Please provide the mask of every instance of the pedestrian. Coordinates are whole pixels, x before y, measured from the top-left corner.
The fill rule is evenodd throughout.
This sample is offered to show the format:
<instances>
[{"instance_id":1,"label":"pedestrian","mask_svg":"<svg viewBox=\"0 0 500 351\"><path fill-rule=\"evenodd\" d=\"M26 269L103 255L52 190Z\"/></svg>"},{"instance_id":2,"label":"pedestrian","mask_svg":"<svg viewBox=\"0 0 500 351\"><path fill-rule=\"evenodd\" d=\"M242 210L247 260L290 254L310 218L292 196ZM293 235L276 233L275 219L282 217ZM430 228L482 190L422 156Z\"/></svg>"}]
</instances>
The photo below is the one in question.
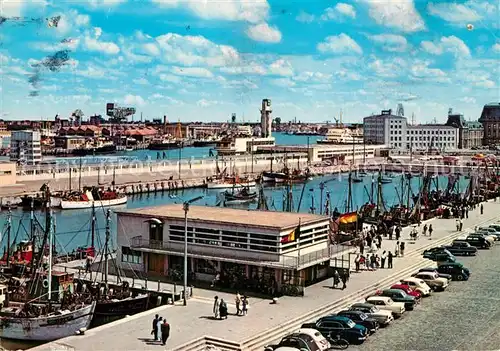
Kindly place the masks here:
<instances>
[{"instance_id":1,"label":"pedestrian","mask_svg":"<svg viewBox=\"0 0 500 351\"><path fill-rule=\"evenodd\" d=\"M465 218L468 219L468 215L469 211L468 206L465 211Z\"/></svg>"},{"instance_id":2,"label":"pedestrian","mask_svg":"<svg viewBox=\"0 0 500 351\"><path fill-rule=\"evenodd\" d=\"M364 240L361 240L361 242L359 246L360 250L360 254L363 255L364 253Z\"/></svg>"},{"instance_id":3,"label":"pedestrian","mask_svg":"<svg viewBox=\"0 0 500 351\"><path fill-rule=\"evenodd\" d=\"M387 256L387 254L385 250L384 250L381 256L381 268L384 269L385 267L385 263Z\"/></svg>"},{"instance_id":4,"label":"pedestrian","mask_svg":"<svg viewBox=\"0 0 500 351\"><path fill-rule=\"evenodd\" d=\"M346 274L345 270L341 276L341 279L343 284L342 289L343 291L346 287L346 283L348 279L347 272Z\"/></svg>"},{"instance_id":5,"label":"pedestrian","mask_svg":"<svg viewBox=\"0 0 500 351\"><path fill-rule=\"evenodd\" d=\"M382 236L380 235L378 235L377 238L378 241L377 246L378 249L381 249L382 240Z\"/></svg>"},{"instance_id":6,"label":"pedestrian","mask_svg":"<svg viewBox=\"0 0 500 351\"><path fill-rule=\"evenodd\" d=\"M389 251L387 258L388 263L388 267L386 268L391 269L393 268L393 255L391 251Z\"/></svg>"},{"instance_id":7,"label":"pedestrian","mask_svg":"<svg viewBox=\"0 0 500 351\"><path fill-rule=\"evenodd\" d=\"M156 314L154 320L153 318L152 327L151 335L155 335L154 336L155 341L158 341L158 332L157 323L160 315Z\"/></svg>"},{"instance_id":8,"label":"pedestrian","mask_svg":"<svg viewBox=\"0 0 500 351\"><path fill-rule=\"evenodd\" d=\"M463 229L463 222L461 219L459 222L459 231L462 231Z\"/></svg>"},{"instance_id":9,"label":"pedestrian","mask_svg":"<svg viewBox=\"0 0 500 351\"><path fill-rule=\"evenodd\" d=\"M395 231L395 226L392 226L389 230L389 240L392 240L393 234Z\"/></svg>"},{"instance_id":10,"label":"pedestrian","mask_svg":"<svg viewBox=\"0 0 500 351\"><path fill-rule=\"evenodd\" d=\"M430 224L429 227L429 240L431 240L433 229L432 224Z\"/></svg>"},{"instance_id":11,"label":"pedestrian","mask_svg":"<svg viewBox=\"0 0 500 351\"><path fill-rule=\"evenodd\" d=\"M484 209L483 204L481 204L480 209L480 214L483 215Z\"/></svg>"},{"instance_id":12,"label":"pedestrian","mask_svg":"<svg viewBox=\"0 0 500 351\"><path fill-rule=\"evenodd\" d=\"M240 309L241 297L239 293L240 292L237 292L235 300L236 309L236 311L237 309L236 314L239 315L241 311Z\"/></svg>"},{"instance_id":13,"label":"pedestrian","mask_svg":"<svg viewBox=\"0 0 500 351\"><path fill-rule=\"evenodd\" d=\"M161 324L162 340L162 345L166 345L166 343L170 335L170 326L167 322L165 318L164 321L162 325Z\"/></svg>"},{"instance_id":14,"label":"pedestrian","mask_svg":"<svg viewBox=\"0 0 500 351\"><path fill-rule=\"evenodd\" d=\"M426 237L427 233L428 228L426 223L423 227L422 233L424 237L425 235Z\"/></svg>"},{"instance_id":15,"label":"pedestrian","mask_svg":"<svg viewBox=\"0 0 500 351\"><path fill-rule=\"evenodd\" d=\"M458 218L456 221L456 230L459 231L460 229L460 221Z\"/></svg>"},{"instance_id":16,"label":"pedestrian","mask_svg":"<svg viewBox=\"0 0 500 351\"><path fill-rule=\"evenodd\" d=\"M157 324L158 335L158 339L156 340L161 341L162 341L162 330L163 318L161 317L159 317Z\"/></svg>"},{"instance_id":17,"label":"pedestrian","mask_svg":"<svg viewBox=\"0 0 500 351\"><path fill-rule=\"evenodd\" d=\"M228 313L228 308L226 302L221 298L219 306L220 319L227 319Z\"/></svg>"},{"instance_id":18,"label":"pedestrian","mask_svg":"<svg viewBox=\"0 0 500 351\"><path fill-rule=\"evenodd\" d=\"M396 229L396 240L399 241L401 233L402 228L398 225Z\"/></svg>"},{"instance_id":19,"label":"pedestrian","mask_svg":"<svg viewBox=\"0 0 500 351\"><path fill-rule=\"evenodd\" d=\"M396 257L400 256L399 255L400 242L398 240L395 246L395 252L394 256Z\"/></svg>"},{"instance_id":20,"label":"pedestrian","mask_svg":"<svg viewBox=\"0 0 500 351\"><path fill-rule=\"evenodd\" d=\"M91 272L91 268L92 260L91 256L87 256L86 259L85 271L86 273L90 273Z\"/></svg>"},{"instance_id":21,"label":"pedestrian","mask_svg":"<svg viewBox=\"0 0 500 351\"><path fill-rule=\"evenodd\" d=\"M337 288L337 287L340 282L340 275L337 269L334 270L333 281L333 288Z\"/></svg>"},{"instance_id":22,"label":"pedestrian","mask_svg":"<svg viewBox=\"0 0 500 351\"><path fill-rule=\"evenodd\" d=\"M214 299L213 311L215 319L218 319L219 317L219 312L220 302L218 296L215 296Z\"/></svg>"},{"instance_id":23,"label":"pedestrian","mask_svg":"<svg viewBox=\"0 0 500 351\"><path fill-rule=\"evenodd\" d=\"M242 315L247 315L248 307L248 299L246 295L244 295L242 299Z\"/></svg>"},{"instance_id":24,"label":"pedestrian","mask_svg":"<svg viewBox=\"0 0 500 351\"><path fill-rule=\"evenodd\" d=\"M405 243L406 242L401 242L400 245L400 251L401 257L404 257Z\"/></svg>"}]
</instances>

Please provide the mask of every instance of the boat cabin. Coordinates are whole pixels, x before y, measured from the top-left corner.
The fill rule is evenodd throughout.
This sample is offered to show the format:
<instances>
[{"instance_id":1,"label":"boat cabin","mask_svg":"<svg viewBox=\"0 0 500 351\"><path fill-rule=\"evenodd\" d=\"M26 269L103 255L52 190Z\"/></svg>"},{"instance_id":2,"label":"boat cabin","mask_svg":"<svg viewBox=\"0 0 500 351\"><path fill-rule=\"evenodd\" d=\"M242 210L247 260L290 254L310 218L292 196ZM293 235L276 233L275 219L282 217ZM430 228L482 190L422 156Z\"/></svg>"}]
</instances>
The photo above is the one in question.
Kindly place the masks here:
<instances>
[{"instance_id":1,"label":"boat cabin","mask_svg":"<svg viewBox=\"0 0 500 351\"><path fill-rule=\"evenodd\" d=\"M62 299L65 291L74 292L74 274L70 273L53 271L52 274L52 281L51 288L53 293L52 298L53 300ZM45 272L36 279L27 283L27 291L34 292L31 294L33 298L34 297L45 295L48 293L48 285L47 272Z\"/></svg>"}]
</instances>

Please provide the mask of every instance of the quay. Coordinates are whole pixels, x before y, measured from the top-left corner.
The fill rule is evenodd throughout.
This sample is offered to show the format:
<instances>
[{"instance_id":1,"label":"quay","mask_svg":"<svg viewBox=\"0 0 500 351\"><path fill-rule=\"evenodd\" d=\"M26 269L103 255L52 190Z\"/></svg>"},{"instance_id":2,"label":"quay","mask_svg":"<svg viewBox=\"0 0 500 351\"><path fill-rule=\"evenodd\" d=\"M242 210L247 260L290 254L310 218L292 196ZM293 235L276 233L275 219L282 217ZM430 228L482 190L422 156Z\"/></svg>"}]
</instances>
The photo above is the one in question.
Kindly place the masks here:
<instances>
[{"instance_id":1,"label":"quay","mask_svg":"<svg viewBox=\"0 0 500 351\"><path fill-rule=\"evenodd\" d=\"M422 251L428 248L445 244L473 230L475 226L489 223L499 219L500 202L490 201L484 203L484 214L480 214L479 208L470 211L468 218L463 220L464 230L457 233L454 219L430 219L425 223L432 223L434 229L432 239L421 237L414 243L409 237L410 228L404 228L401 239L406 242L407 248L404 257L395 258L394 269L381 269L370 271L353 272L345 290L332 289L332 278L305 288L304 297L281 297L277 304L270 304L270 300L250 297L248 316L234 316L234 295L197 288L186 306L172 305L160 307L104 326L89 330L83 335L66 338L34 348L35 351L63 350L158 350L161 346L151 340L150 326L155 314L165 317L171 326L171 331L167 346L167 350L184 351L204 350L209 345L213 345L223 350L253 351L278 340L283 336L298 329L300 325L341 309L352 303L363 300L368 294L391 285L421 268L433 264L421 256ZM214 294L227 301L230 313L228 320L214 320L212 311ZM384 239L380 250L393 251L396 241Z\"/></svg>"}]
</instances>

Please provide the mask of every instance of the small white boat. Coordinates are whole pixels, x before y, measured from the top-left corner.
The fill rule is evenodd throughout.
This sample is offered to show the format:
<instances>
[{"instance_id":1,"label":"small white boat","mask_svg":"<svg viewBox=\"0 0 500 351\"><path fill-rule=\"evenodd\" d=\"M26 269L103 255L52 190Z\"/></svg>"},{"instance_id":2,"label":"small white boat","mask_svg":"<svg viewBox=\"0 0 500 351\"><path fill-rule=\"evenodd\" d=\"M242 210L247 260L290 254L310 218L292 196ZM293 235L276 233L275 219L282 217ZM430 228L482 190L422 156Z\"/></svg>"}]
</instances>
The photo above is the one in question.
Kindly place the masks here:
<instances>
[{"instance_id":1,"label":"small white boat","mask_svg":"<svg viewBox=\"0 0 500 351\"><path fill-rule=\"evenodd\" d=\"M224 180L216 180L211 182L207 183L207 188L210 189L229 189L233 188L238 189L246 187L253 187L257 186L255 181L251 181L239 182L235 183L230 181Z\"/></svg>"},{"instance_id":2,"label":"small white boat","mask_svg":"<svg viewBox=\"0 0 500 351\"><path fill-rule=\"evenodd\" d=\"M27 341L43 341L47 342L75 335L80 329L89 327L95 310L96 302L95 302L72 311L68 310L64 310L54 313L37 317L18 317L15 310L7 307L2 310L2 315L0 318L0 338Z\"/></svg>"}]
</instances>

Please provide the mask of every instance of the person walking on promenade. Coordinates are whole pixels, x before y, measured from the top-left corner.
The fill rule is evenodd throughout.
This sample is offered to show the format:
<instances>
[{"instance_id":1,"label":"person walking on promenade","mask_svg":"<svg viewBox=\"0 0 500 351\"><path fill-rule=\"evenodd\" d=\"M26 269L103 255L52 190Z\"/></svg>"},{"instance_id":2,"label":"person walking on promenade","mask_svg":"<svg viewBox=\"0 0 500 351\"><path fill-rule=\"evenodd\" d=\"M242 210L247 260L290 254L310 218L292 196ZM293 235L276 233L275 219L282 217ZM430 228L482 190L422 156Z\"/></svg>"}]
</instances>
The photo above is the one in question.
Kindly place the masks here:
<instances>
[{"instance_id":1,"label":"person walking on promenade","mask_svg":"<svg viewBox=\"0 0 500 351\"><path fill-rule=\"evenodd\" d=\"M387 256L387 254L385 250L384 250L381 256L381 268L384 269L385 267L385 263Z\"/></svg>"},{"instance_id":2,"label":"person walking on promenade","mask_svg":"<svg viewBox=\"0 0 500 351\"><path fill-rule=\"evenodd\" d=\"M381 247L382 241L382 236L379 234L377 237L377 247L380 251Z\"/></svg>"},{"instance_id":3,"label":"person walking on promenade","mask_svg":"<svg viewBox=\"0 0 500 351\"><path fill-rule=\"evenodd\" d=\"M161 341L162 341L162 330L163 318L161 317L159 317L157 324L158 335L158 339L156 340Z\"/></svg>"},{"instance_id":4,"label":"person walking on promenade","mask_svg":"<svg viewBox=\"0 0 500 351\"><path fill-rule=\"evenodd\" d=\"M219 314L220 302L218 296L215 296L214 299L213 311L215 319L217 319L219 318Z\"/></svg>"},{"instance_id":5,"label":"person walking on promenade","mask_svg":"<svg viewBox=\"0 0 500 351\"><path fill-rule=\"evenodd\" d=\"M162 325L161 324L162 341L162 345L166 345L166 343L170 335L170 326L167 322L165 318Z\"/></svg>"},{"instance_id":6,"label":"person walking on promenade","mask_svg":"<svg viewBox=\"0 0 500 351\"><path fill-rule=\"evenodd\" d=\"M460 229L460 221L458 218L456 221L456 230L459 231Z\"/></svg>"},{"instance_id":7,"label":"person walking on promenade","mask_svg":"<svg viewBox=\"0 0 500 351\"><path fill-rule=\"evenodd\" d=\"M428 232L429 230L429 240L433 239L432 238L432 236L433 228L431 223L429 226Z\"/></svg>"},{"instance_id":8,"label":"person walking on promenade","mask_svg":"<svg viewBox=\"0 0 500 351\"><path fill-rule=\"evenodd\" d=\"M360 261L361 257L360 256L362 255L358 254L357 254L355 258L355 268L356 272L359 272L360 268Z\"/></svg>"},{"instance_id":9,"label":"person walking on promenade","mask_svg":"<svg viewBox=\"0 0 500 351\"><path fill-rule=\"evenodd\" d=\"M247 315L248 309L248 299L246 295L244 295L242 299L242 315Z\"/></svg>"},{"instance_id":10,"label":"person walking on promenade","mask_svg":"<svg viewBox=\"0 0 500 351\"><path fill-rule=\"evenodd\" d=\"M335 288L335 290L340 282L340 275L338 271L338 270L335 269L334 271L333 278L333 288Z\"/></svg>"},{"instance_id":11,"label":"person walking on promenade","mask_svg":"<svg viewBox=\"0 0 500 351\"><path fill-rule=\"evenodd\" d=\"M484 211L483 203L482 205L481 203L480 210L480 214L483 215Z\"/></svg>"},{"instance_id":12,"label":"person walking on promenade","mask_svg":"<svg viewBox=\"0 0 500 351\"><path fill-rule=\"evenodd\" d=\"M236 314L239 315L241 311L240 309L241 297L238 291L235 298L236 312Z\"/></svg>"},{"instance_id":13,"label":"person walking on promenade","mask_svg":"<svg viewBox=\"0 0 500 351\"><path fill-rule=\"evenodd\" d=\"M346 272L343 272L342 276L341 274L341 279L343 284L342 289L343 291L346 287L346 283L348 279L348 276Z\"/></svg>"},{"instance_id":14,"label":"person walking on promenade","mask_svg":"<svg viewBox=\"0 0 500 351\"><path fill-rule=\"evenodd\" d=\"M395 237L396 235L396 240L399 241L401 233L402 228L400 228L402 227L398 225L396 228Z\"/></svg>"},{"instance_id":15,"label":"person walking on promenade","mask_svg":"<svg viewBox=\"0 0 500 351\"><path fill-rule=\"evenodd\" d=\"M219 306L220 318L221 319L227 319L228 315L228 308L226 302L221 298Z\"/></svg>"},{"instance_id":16,"label":"person walking on promenade","mask_svg":"<svg viewBox=\"0 0 500 351\"><path fill-rule=\"evenodd\" d=\"M395 246L395 252L394 256L397 257L399 257L399 253L400 243L398 240Z\"/></svg>"},{"instance_id":17,"label":"person walking on promenade","mask_svg":"<svg viewBox=\"0 0 500 351\"><path fill-rule=\"evenodd\" d=\"M401 257L404 257L405 243L406 242L401 242L400 245L400 251Z\"/></svg>"},{"instance_id":18,"label":"person walking on promenade","mask_svg":"<svg viewBox=\"0 0 500 351\"><path fill-rule=\"evenodd\" d=\"M389 240L392 240L393 234L395 231L395 227L393 224L389 230L388 236L389 234Z\"/></svg>"},{"instance_id":19,"label":"person walking on promenade","mask_svg":"<svg viewBox=\"0 0 500 351\"><path fill-rule=\"evenodd\" d=\"M426 223L423 227L422 233L424 237L425 235L426 237L427 233L428 228Z\"/></svg>"},{"instance_id":20,"label":"person walking on promenade","mask_svg":"<svg viewBox=\"0 0 500 351\"><path fill-rule=\"evenodd\" d=\"M362 238L361 241L359 245L360 253L362 256L364 253L364 241Z\"/></svg>"},{"instance_id":21,"label":"person walking on promenade","mask_svg":"<svg viewBox=\"0 0 500 351\"><path fill-rule=\"evenodd\" d=\"M463 229L463 222L461 219L459 222L459 231L462 231Z\"/></svg>"},{"instance_id":22,"label":"person walking on promenade","mask_svg":"<svg viewBox=\"0 0 500 351\"><path fill-rule=\"evenodd\" d=\"M155 336L154 337L155 341L158 341L158 329L157 324L159 319L159 315L157 313L154 318L152 324L152 329L151 334Z\"/></svg>"},{"instance_id":23,"label":"person walking on promenade","mask_svg":"<svg viewBox=\"0 0 500 351\"><path fill-rule=\"evenodd\" d=\"M388 267L386 268L391 269L393 268L393 255L391 251L390 250L387 257L388 263Z\"/></svg>"}]
</instances>

